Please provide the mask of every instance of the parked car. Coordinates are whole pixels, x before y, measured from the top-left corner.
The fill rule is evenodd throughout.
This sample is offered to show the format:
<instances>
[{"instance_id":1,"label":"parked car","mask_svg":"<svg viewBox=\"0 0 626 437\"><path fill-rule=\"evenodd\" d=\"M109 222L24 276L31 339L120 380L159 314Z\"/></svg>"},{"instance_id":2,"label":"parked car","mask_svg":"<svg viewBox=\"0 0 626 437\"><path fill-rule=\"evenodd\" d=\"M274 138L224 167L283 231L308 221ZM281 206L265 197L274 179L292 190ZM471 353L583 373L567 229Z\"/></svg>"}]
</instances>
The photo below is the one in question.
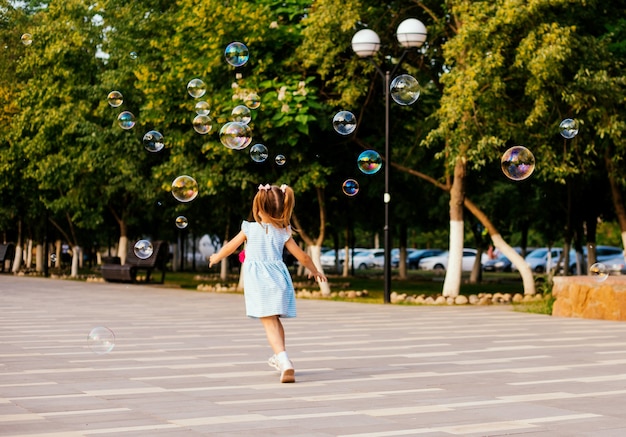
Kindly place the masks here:
<instances>
[{"instance_id":1,"label":"parked car","mask_svg":"<svg viewBox=\"0 0 626 437\"><path fill-rule=\"evenodd\" d=\"M399 267L400 261L400 250L399 248L395 248L391 250L391 263L392 267L397 268ZM410 248L406 248L407 266L408 264L408 257L413 253L419 249Z\"/></svg>"},{"instance_id":2,"label":"parked car","mask_svg":"<svg viewBox=\"0 0 626 437\"><path fill-rule=\"evenodd\" d=\"M620 255L620 256L612 258L602 260L597 262L605 265L610 275L622 275L626 274L626 263L624 255Z\"/></svg>"},{"instance_id":3,"label":"parked car","mask_svg":"<svg viewBox=\"0 0 626 437\"><path fill-rule=\"evenodd\" d=\"M420 268L420 262L422 259L443 254L444 250L436 248L434 249L417 249L412 251L407 257L407 267L410 269L416 269Z\"/></svg>"},{"instance_id":4,"label":"parked car","mask_svg":"<svg viewBox=\"0 0 626 437\"><path fill-rule=\"evenodd\" d=\"M498 254L495 258L489 259L483 263L483 271L488 272L511 272L513 268L511 260L503 254ZM514 250L519 254L521 254L521 248L515 247Z\"/></svg>"},{"instance_id":5,"label":"parked car","mask_svg":"<svg viewBox=\"0 0 626 437\"><path fill-rule=\"evenodd\" d=\"M449 251L446 251L438 255L425 258L422 259L419 264L420 269L426 270L445 271L448 265ZM462 271L472 271L477 254L477 249L467 248L463 248ZM483 254L482 261L486 261L488 258L487 254Z\"/></svg>"},{"instance_id":6,"label":"parked car","mask_svg":"<svg viewBox=\"0 0 626 437\"><path fill-rule=\"evenodd\" d=\"M354 267L360 270L375 268L384 268L385 257L384 259L385 254L384 249L370 249L368 250L361 251L354 255L353 259L353 263Z\"/></svg>"},{"instance_id":7,"label":"parked car","mask_svg":"<svg viewBox=\"0 0 626 437\"><path fill-rule=\"evenodd\" d=\"M532 271L536 273L544 273L555 268L563 251L563 248L547 248L545 247L536 249L528 253L525 259L530 266ZM596 258L597 262L601 262L615 258L622 255L622 249L615 246L596 246ZM569 264L568 269L570 274L575 274L578 260L576 251L571 249L569 255ZM582 273L585 274L587 267L587 248L583 247ZM516 271L514 265L512 270Z\"/></svg>"}]
</instances>

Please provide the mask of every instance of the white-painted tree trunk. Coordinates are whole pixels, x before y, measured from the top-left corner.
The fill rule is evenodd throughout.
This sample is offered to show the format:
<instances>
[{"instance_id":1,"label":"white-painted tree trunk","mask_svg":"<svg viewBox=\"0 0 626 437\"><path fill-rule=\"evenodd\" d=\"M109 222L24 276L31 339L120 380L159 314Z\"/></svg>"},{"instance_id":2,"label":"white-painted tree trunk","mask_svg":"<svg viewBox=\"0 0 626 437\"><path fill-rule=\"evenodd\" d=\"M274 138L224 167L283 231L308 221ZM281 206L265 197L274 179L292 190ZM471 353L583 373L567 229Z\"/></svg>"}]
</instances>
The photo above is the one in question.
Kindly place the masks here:
<instances>
[{"instance_id":1,"label":"white-painted tree trunk","mask_svg":"<svg viewBox=\"0 0 626 437\"><path fill-rule=\"evenodd\" d=\"M503 255L507 257L518 270L522 279L524 292L525 295L534 295L536 292L534 277L531 268L521 255L516 252L511 246L507 244L500 234L495 234L490 236L494 245Z\"/></svg>"},{"instance_id":2,"label":"white-painted tree trunk","mask_svg":"<svg viewBox=\"0 0 626 437\"><path fill-rule=\"evenodd\" d=\"M121 265L125 264L127 254L128 246L128 237L126 236L120 236L118 245L117 254L117 255L120 259Z\"/></svg>"},{"instance_id":3,"label":"white-painted tree trunk","mask_svg":"<svg viewBox=\"0 0 626 437\"><path fill-rule=\"evenodd\" d=\"M26 246L27 247L26 251L25 262L25 268L29 270L32 266L33 239L28 239L28 242Z\"/></svg>"},{"instance_id":4,"label":"white-painted tree trunk","mask_svg":"<svg viewBox=\"0 0 626 437\"><path fill-rule=\"evenodd\" d=\"M323 268L321 262L321 246L317 245L309 246L310 255L314 264L318 270L323 273ZM329 296L331 292L330 286L328 282L318 282L321 292L323 296Z\"/></svg>"},{"instance_id":5,"label":"white-painted tree trunk","mask_svg":"<svg viewBox=\"0 0 626 437\"><path fill-rule=\"evenodd\" d=\"M460 289L462 273L462 260L464 241L464 221L450 220L449 254L448 263L444 282L442 295L454 297L460 294Z\"/></svg>"},{"instance_id":6,"label":"white-painted tree trunk","mask_svg":"<svg viewBox=\"0 0 626 437\"><path fill-rule=\"evenodd\" d=\"M222 281L226 281L228 277L228 270L229 264L228 257L224 257L220 263L220 278ZM225 240L223 244L225 246L228 242L230 240Z\"/></svg>"},{"instance_id":7,"label":"white-painted tree trunk","mask_svg":"<svg viewBox=\"0 0 626 437\"><path fill-rule=\"evenodd\" d=\"M43 270L44 264L44 248L43 244L39 243L36 245L35 254L35 268L36 272L42 272Z\"/></svg>"},{"instance_id":8,"label":"white-painted tree trunk","mask_svg":"<svg viewBox=\"0 0 626 437\"><path fill-rule=\"evenodd\" d=\"M22 245L19 243L17 244L16 244L14 260L12 268L12 273L17 273L20 269L22 265L23 255L23 249Z\"/></svg>"},{"instance_id":9,"label":"white-painted tree trunk","mask_svg":"<svg viewBox=\"0 0 626 437\"><path fill-rule=\"evenodd\" d=\"M82 255L82 252L80 247L75 245L72 249L71 268L70 273L70 277L75 278L79 277L78 276L79 266L79 260Z\"/></svg>"}]
</instances>

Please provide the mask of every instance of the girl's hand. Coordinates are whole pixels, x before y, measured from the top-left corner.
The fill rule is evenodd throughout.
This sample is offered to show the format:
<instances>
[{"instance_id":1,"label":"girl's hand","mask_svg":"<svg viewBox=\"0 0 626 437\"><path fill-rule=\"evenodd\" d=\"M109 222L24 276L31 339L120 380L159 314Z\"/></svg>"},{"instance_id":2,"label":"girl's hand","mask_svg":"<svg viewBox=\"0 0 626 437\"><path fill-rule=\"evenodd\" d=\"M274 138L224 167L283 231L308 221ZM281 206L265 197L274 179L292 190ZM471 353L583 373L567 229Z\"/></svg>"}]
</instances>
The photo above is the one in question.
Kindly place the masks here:
<instances>
[{"instance_id":1,"label":"girl's hand","mask_svg":"<svg viewBox=\"0 0 626 437\"><path fill-rule=\"evenodd\" d=\"M314 271L316 272L312 272L309 274L309 278L313 277L318 282L326 282L327 280L326 276L322 273L318 271Z\"/></svg>"}]
</instances>

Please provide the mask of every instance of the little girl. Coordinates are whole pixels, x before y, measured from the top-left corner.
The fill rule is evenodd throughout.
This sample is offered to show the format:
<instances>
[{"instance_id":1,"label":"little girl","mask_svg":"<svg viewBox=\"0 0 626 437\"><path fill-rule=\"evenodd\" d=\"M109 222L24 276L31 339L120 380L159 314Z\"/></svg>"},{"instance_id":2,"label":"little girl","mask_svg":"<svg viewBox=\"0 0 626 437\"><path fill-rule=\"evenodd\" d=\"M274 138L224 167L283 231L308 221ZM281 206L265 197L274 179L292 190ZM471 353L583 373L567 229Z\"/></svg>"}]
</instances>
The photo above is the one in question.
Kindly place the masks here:
<instances>
[{"instance_id":1,"label":"little girl","mask_svg":"<svg viewBox=\"0 0 626 437\"><path fill-rule=\"evenodd\" d=\"M326 281L324 274L318 271L311 258L297 244L292 237L292 232L290 222L295 204L293 189L284 184L279 186L260 185L253 201L252 211L255 222L243 221L240 232L218 252L210 256L209 267L213 266L232 253L245 242L247 242L242 269L246 310L247 316L260 319L264 327L268 341L274 353L267 362L281 373L280 381L284 383L295 382L295 373L293 362L289 360L285 348L285 333L279 317L296 317L295 294L291 276L283 260L283 248L287 249L309 272L309 278L313 277L319 281Z\"/></svg>"}]
</instances>

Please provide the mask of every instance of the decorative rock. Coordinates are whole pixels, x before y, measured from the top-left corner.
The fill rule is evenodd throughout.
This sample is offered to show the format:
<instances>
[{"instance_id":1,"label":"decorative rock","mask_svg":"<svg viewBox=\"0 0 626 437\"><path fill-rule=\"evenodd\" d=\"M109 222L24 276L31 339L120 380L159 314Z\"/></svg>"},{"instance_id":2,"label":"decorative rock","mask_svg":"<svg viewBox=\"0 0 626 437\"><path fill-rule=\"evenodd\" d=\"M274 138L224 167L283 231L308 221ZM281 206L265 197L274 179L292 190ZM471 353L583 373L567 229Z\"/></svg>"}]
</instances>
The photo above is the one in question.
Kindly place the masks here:
<instances>
[{"instance_id":1,"label":"decorative rock","mask_svg":"<svg viewBox=\"0 0 626 437\"><path fill-rule=\"evenodd\" d=\"M356 291L349 291L346 293L346 297L352 299L356 298L357 296L357 295Z\"/></svg>"},{"instance_id":2,"label":"decorative rock","mask_svg":"<svg viewBox=\"0 0 626 437\"><path fill-rule=\"evenodd\" d=\"M420 295L415 298L415 303L420 304L421 304L425 303L425 299L424 295Z\"/></svg>"},{"instance_id":3,"label":"decorative rock","mask_svg":"<svg viewBox=\"0 0 626 437\"><path fill-rule=\"evenodd\" d=\"M512 301L515 303L520 303L522 302L524 297L522 294L518 293L517 293L513 295Z\"/></svg>"},{"instance_id":4,"label":"decorative rock","mask_svg":"<svg viewBox=\"0 0 626 437\"><path fill-rule=\"evenodd\" d=\"M430 296L429 296L425 298L424 303L427 304L433 304L435 303L435 299L434 299Z\"/></svg>"},{"instance_id":5,"label":"decorative rock","mask_svg":"<svg viewBox=\"0 0 626 437\"><path fill-rule=\"evenodd\" d=\"M438 296L435 300L434 303L438 305L441 305L446 303L446 297L442 296Z\"/></svg>"},{"instance_id":6,"label":"decorative rock","mask_svg":"<svg viewBox=\"0 0 626 437\"><path fill-rule=\"evenodd\" d=\"M484 295L484 296L480 298L477 304L478 305L491 305L492 303L492 301L491 296L487 295Z\"/></svg>"},{"instance_id":7,"label":"decorative rock","mask_svg":"<svg viewBox=\"0 0 626 437\"><path fill-rule=\"evenodd\" d=\"M471 294L468 299L470 304L474 305L478 303L479 301L479 297L477 295L473 294Z\"/></svg>"},{"instance_id":8,"label":"decorative rock","mask_svg":"<svg viewBox=\"0 0 626 437\"><path fill-rule=\"evenodd\" d=\"M454 305L455 301L455 298L450 296L446 298L446 303L449 305Z\"/></svg>"},{"instance_id":9,"label":"decorative rock","mask_svg":"<svg viewBox=\"0 0 626 437\"><path fill-rule=\"evenodd\" d=\"M458 305L463 305L468 303L469 301L468 297L467 297L463 295L459 295L454 298L454 303Z\"/></svg>"}]
</instances>

